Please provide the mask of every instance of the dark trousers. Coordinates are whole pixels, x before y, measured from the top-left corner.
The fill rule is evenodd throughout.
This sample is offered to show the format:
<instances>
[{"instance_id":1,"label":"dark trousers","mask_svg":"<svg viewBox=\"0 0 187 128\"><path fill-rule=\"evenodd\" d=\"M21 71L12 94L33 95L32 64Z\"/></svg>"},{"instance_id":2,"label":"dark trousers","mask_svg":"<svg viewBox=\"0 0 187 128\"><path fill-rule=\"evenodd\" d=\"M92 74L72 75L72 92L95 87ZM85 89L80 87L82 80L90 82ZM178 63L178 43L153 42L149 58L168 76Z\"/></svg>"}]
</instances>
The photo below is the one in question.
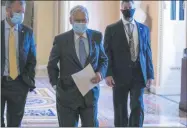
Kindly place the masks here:
<instances>
[{"instance_id":1,"label":"dark trousers","mask_svg":"<svg viewBox=\"0 0 187 128\"><path fill-rule=\"evenodd\" d=\"M5 108L5 104L7 104L7 116L6 114L7 120L7 127L17 127L21 126L21 122L24 114L24 110L26 101L26 99L28 92L29 89L28 88L23 82L22 80L18 78L15 80L11 81L7 81L2 78L1 85L1 127L5 127L4 114Z\"/></svg>"},{"instance_id":2,"label":"dark trousers","mask_svg":"<svg viewBox=\"0 0 187 128\"><path fill-rule=\"evenodd\" d=\"M115 127L141 127L143 126L144 116L144 108L143 99L144 89L145 85L143 77L139 63L138 63L134 65L136 66L132 66L132 69L133 73L131 83L128 85L116 85L113 89L113 95L114 113L114 123ZM128 117L128 95L130 91L130 106L131 110L130 117Z\"/></svg>"},{"instance_id":3,"label":"dark trousers","mask_svg":"<svg viewBox=\"0 0 187 128\"><path fill-rule=\"evenodd\" d=\"M59 103L57 103L57 110L59 125L61 127L78 127L79 116L80 116L81 122L82 123L82 127L99 127L99 123L97 117L98 110L98 106L97 105L89 107L84 106L86 105L81 106L76 109L68 108L70 107L65 107Z\"/></svg>"}]
</instances>

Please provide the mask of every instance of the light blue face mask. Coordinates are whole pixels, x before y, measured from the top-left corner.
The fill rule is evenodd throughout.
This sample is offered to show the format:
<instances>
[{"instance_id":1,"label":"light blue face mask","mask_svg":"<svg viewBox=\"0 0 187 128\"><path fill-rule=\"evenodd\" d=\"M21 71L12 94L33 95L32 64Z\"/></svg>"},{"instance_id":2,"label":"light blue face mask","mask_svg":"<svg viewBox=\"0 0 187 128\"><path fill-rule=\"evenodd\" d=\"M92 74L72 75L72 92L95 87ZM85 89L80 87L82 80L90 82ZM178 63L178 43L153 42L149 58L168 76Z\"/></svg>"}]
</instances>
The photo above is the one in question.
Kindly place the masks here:
<instances>
[{"instance_id":1,"label":"light blue face mask","mask_svg":"<svg viewBox=\"0 0 187 128\"><path fill-rule=\"evenodd\" d=\"M84 34L82 33L86 32L87 28L87 23L75 23L77 22L73 23L73 28L74 32Z\"/></svg>"},{"instance_id":2,"label":"light blue face mask","mask_svg":"<svg viewBox=\"0 0 187 128\"><path fill-rule=\"evenodd\" d=\"M14 17L10 18L12 23L16 25L17 24L21 24L23 22L24 18L24 13L17 13L13 12L13 16Z\"/></svg>"}]
</instances>

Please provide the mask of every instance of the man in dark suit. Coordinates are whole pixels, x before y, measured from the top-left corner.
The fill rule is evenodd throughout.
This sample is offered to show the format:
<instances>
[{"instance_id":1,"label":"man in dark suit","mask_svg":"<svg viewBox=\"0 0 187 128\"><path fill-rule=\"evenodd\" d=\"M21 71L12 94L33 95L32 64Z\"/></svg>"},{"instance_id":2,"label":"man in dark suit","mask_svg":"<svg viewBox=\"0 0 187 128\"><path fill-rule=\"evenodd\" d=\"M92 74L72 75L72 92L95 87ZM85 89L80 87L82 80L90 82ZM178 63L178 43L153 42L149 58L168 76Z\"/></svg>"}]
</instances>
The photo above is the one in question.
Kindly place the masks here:
<instances>
[{"instance_id":1,"label":"man in dark suit","mask_svg":"<svg viewBox=\"0 0 187 128\"><path fill-rule=\"evenodd\" d=\"M152 61L152 56L150 42L150 33L148 27L134 20L133 15L135 11L134 4L134 0L126 0L121 2L121 11L123 15L122 20L118 21L118 22L111 25L107 26L105 33L104 41L104 45L109 61L107 73L106 82L109 86L113 87L113 93L114 115L114 123L116 127L123 127L127 126L134 127L142 127L144 119L144 107L143 100L144 88L150 86L154 77L154 73ZM131 111L129 119L128 117L128 108L127 106L128 94L130 91L130 105Z\"/></svg>"},{"instance_id":2,"label":"man in dark suit","mask_svg":"<svg viewBox=\"0 0 187 128\"><path fill-rule=\"evenodd\" d=\"M26 6L25 1L22 0L18 1L6 1L6 8L7 16L5 20L1 22L1 127L5 127L4 117L5 103L7 103L7 127L19 127L23 118L26 99L29 89L35 89L35 83L34 79L35 75L36 57L36 53L33 34L33 31L29 28L21 24L24 20L25 6Z\"/></svg>"},{"instance_id":3,"label":"man in dark suit","mask_svg":"<svg viewBox=\"0 0 187 128\"><path fill-rule=\"evenodd\" d=\"M81 119L82 125L84 127L95 127L99 126L97 118L98 106L99 90L99 86L97 86L92 89L84 96L82 96L74 82L71 75L80 71L90 63L95 71L96 75L91 81L95 84L99 83L103 79L105 78L108 63L108 59L105 54L102 42L102 35L100 32L93 30L87 28L89 18L87 10L85 7L78 5L73 8L70 13L70 22L74 28L69 31L59 35L55 37L53 47L49 58L48 67L48 71L50 82L55 89L56 87L56 93L57 109L59 125L61 127L78 127L79 114ZM57 63L60 62L60 69L58 68Z\"/></svg>"}]
</instances>

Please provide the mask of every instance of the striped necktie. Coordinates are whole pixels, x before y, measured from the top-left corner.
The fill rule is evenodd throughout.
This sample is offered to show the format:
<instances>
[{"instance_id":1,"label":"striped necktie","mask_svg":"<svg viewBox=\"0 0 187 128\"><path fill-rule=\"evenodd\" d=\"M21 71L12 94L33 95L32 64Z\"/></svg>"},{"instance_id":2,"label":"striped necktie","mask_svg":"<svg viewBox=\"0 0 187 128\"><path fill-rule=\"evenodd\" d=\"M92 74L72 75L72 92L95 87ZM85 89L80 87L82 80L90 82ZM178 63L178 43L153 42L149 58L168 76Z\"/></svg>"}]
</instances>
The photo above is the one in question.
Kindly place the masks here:
<instances>
[{"instance_id":1,"label":"striped necktie","mask_svg":"<svg viewBox=\"0 0 187 128\"><path fill-rule=\"evenodd\" d=\"M129 39L129 44L131 55L131 59L134 63L135 62L137 58L136 57L135 52L135 48L134 44L135 46L134 41L133 35L134 25L132 23L128 23L127 26L127 32Z\"/></svg>"}]
</instances>

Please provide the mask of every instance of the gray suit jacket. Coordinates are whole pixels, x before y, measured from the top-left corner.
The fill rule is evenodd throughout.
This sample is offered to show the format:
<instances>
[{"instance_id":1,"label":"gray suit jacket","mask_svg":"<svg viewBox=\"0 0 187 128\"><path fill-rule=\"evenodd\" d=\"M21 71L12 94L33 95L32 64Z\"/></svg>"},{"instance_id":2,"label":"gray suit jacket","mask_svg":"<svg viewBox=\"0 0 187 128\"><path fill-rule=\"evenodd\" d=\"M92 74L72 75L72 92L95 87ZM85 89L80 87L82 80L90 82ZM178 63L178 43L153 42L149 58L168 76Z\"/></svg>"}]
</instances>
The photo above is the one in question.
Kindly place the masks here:
<instances>
[{"instance_id":1,"label":"gray suit jacket","mask_svg":"<svg viewBox=\"0 0 187 128\"><path fill-rule=\"evenodd\" d=\"M91 106L96 104L98 100L99 96L99 87L96 87L91 90L85 97L82 96L75 84L71 76L73 74L82 70L85 67L82 67L76 53L74 41L74 34L73 30L71 30L67 32L62 34L55 37L53 47L50 54L48 65L48 73L51 85L57 85L57 103L59 103L64 106L75 108L85 103L87 106ZM89 55L86 62L85 66L86 66L90 63L92 66L95 72L100 72L103 78L105 77L108 64L108 59L105 53L102 42L102 35L100 32L88 29L86 33L89 41ZM57 63L60 62L60 69L58 68Z\"/></svg>"}]
</instances>

